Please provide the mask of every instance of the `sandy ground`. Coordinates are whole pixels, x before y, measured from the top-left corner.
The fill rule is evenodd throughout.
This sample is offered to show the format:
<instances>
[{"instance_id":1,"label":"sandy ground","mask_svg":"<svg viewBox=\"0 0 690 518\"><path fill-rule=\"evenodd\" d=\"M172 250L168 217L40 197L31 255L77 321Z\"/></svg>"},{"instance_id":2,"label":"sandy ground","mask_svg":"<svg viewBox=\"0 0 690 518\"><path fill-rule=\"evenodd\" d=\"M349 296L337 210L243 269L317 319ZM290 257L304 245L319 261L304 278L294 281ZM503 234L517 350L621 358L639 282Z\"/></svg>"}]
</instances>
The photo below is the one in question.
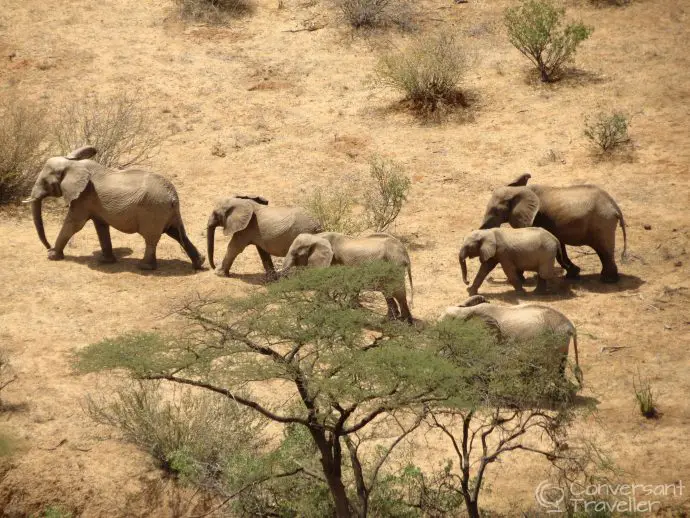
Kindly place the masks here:
<instances>
[{"instance_id":1,"label":"sandy ground","mask_svg":"<svg viewBox=\"0 0 690 518\"><path fill-rule=\"evenodd\" d=\"M455 254L464 233L478 226L491 190L527 170L535 182L558 185L588 182L600 185L618 200L628 224L630 260L621 266L622 282L613 286L598 283L599 264L589 249L574 249L571 256L583 269L583 278L553 295L520 299L541 301L565 312L579 328L581 362L587 382L586 395L599 400L598 420L585 423L625 472L624 481L656 484L690 480L689 330L688 221L690 146L690 8L683 0L634 0L625 8L598 8L584 1L569 2L569 12L597 28L576 56L579 73L553 86L530 82L526 60L507 42L500 16L509 1L477 1L458 6L449 0L419 2L420 31L450 28L461 37L471 61L464 85L476 100L461 121L425 126L406 113L390 109L398 99L396 93L375 86L373 72L379 51L405 42L399 33L351 34L325 4L313 2L258 0L256 12L223 28L181 24L167 1L5 0L0 21L0 96L19 90L37 103L75 102L85 91L106 95L125 90L143 95L167 139L149 167L175 180L190 238L203 248L205 220L216 196L241 192L260 193L274 204L295 204L312 188L367 176L369 156L377 153L402 163L413 181L410 199L393 230L409 239L415 278L415 317L429 319L466 296ZM233 279L219 279L209 271L194 273L178 245L164 238L158 248L159 271L145 274L135 267L144 249L142 238L113 232L113 242L121 259L116 265L99 265L93 255L99 244L90 224L72 239L63 262L49 262L24 206L0 212L0 343L9 354L20 379L2 393L11 410L0 413L0 429L15 436L20 449L0 470L0 507L6 516L24 516L57 502L83 516L167 516L185 512L184 499L141 452L117 440L117 433L91 422L82 411L83 396L107 388L110 376L74 375L70 361L72 352L100 339L133 329L163 329L170 325L164 316L175 301L192 293L241 294L253 289L262 263L251 249L236 260ZM534 506L533 492L547 466L524 455L491 472L485 506L508 514ZM597 161L582 133L584 116L604 106L631 112L634 149L628 158ZM653 384L662 418L648 422L636 410L632 382L638 370ZM517 302L500 269L482 289L496 302ZM49 239L54 241L64 210L59 204L46 223ZM668 503L688 506L688 493ZM226 157L211 155L215 144L225 149ZM319 31L289 31L324 25ZM615 352L601 352L609 346L623 347ZM226 243L218 236L217 255Z\"/></svg>"}]
</instances>

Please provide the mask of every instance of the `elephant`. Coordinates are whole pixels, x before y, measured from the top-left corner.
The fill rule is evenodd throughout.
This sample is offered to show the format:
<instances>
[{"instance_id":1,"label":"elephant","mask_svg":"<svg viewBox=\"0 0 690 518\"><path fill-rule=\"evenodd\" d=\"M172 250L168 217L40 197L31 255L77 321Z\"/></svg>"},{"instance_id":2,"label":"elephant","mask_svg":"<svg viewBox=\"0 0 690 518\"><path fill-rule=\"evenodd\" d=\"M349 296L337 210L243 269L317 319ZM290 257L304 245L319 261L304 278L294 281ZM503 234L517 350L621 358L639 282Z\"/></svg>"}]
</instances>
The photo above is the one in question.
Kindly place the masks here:
<instances>
[{"instance_id":1,"label":"elephant","mask_svg":"<svg viewBox=\"0 0 690 518\"><path fill-rule=\"evenodd\" d=\"M476 295L469 298L461 304L449 307L439 316L438 321L449 319L457 319L468 320L472 318L477 318L496 331L500 339L522 341L535 339L547 333L552 333L557 339L556 346L563 357L560 372L564 372L569 350L570 341L572 336L575 358L575 367L574 372L580 384L582 384L582 374L579 364L577 333L575 326L566 316L556 310L544 305L530 304L522 304L515 306L507 306L491 304L481 295Z\"/></svg>"},{"instance_id":2,"label":"elephant","mask_svg":"<svg viewBox=\"0 0 690 518\"><path fill-rule=\"evenodd\" d=\"M459 259L464 283L468 285L466 258L480 257L481 267L468 291L469 295L475 295L487 275L500 263L509 281L518 292L524 292L522 285L524 281L523 270L536 271L538 275L537 293L545 292L547 280L557 277L558 273L554 267L554 262L561 252L560 243L551 233L541 228L531 227L518 229L506 228L497 228L475 231L467 236L459 252Z\"/></svg>"},{"instance_id":3,"label":"elephant","mask_svg":"<svg viewBox=\"0 0 690 518\"><path fill-rule=\"evenodd\" d=\"M236 195L218 201L210 214L207 225L207 249L210 265L214 269L214 240L216 227L223 226L225 234L233 235L227 246L227 251L220 267L215 273L220 276L229 276L230 269L237 256L249 245L255 245L266 273L272 280L277 277L271 256L285 257L295 237L303 233L315 233L321 230L320 224L302 208L269 207L266 199L260 196Z\"/></svg>"},{"instance_id":4,"label":"elephant","mask_svg":"<svg viewBox=\"0 0 690 518\"><path fill-rule=\"evenodd\" d=\"M559 263L567 272L566 277L572 279L579 278L580 268L571 262L567 254L566 245L580 246L585 245L592 247L602 263L601 282L617 282L619 277L614 255L616 227L619 223L623 233L624 246L621 258L625 258L627 246L626 224L621 210L613 198L606 192L597 186L588 184L560 187L540 185L527 185L530 175L524 174L506 186L500 187L494 191L486 209L481 229L495 228L506 222L515 228L535 226L544 228L550 232L560 241L561 255Z\"/></svg>"},{"instance_id":5,"label":"elephant","mask_svg":"<svg viewBox=\"0 0 690 518\"><path fill-rule=\"evenodd\" d=\"M144 257L139 267L149 271L157 268L156 249L160 236L164 233L176 240L182 247L191 260L194 269L201 269L205 260L188 238L181 218L179 197L172 183L160 175L138 169L115 170L109 169L90 159L98 152L93 146L85 146L72 151L69 155L49 158L36 179L29 199L23 201L31 204L34 224L40 240L48 250L48 257L51 261L64 259L64 249L71 237L83 228L87 221L93 221L102 251L101 261L105 263L115 263L110 234L110 226L124 233L138 233L144 238L146 245ZM42 200L48 196L63 197L69 209L53 248L46 238L42 217Z\"/></svg>"},{"instance_id":6,"label":"elephant","mask_svg":"<svg viewBox=\"0 0 690 518\"><path fill-rule=\"evenodd\" d=\"M292 243L288 252L281 271L281 275L285 274L294 266L326 267L332 265L353 266L376 260L391 262L404 268L407 272L410 284L411 294L410 305L413 298L413 288L410 259L407 251L402 243L394 237L385 233L375 233L361 237L353 237L335 232L324 232L317 234L300 234ZM390 295L385 293L388 310L388 318L392 320L399 318L409 323L413 321L407 301L404 275L398 287Z\"/></svg>"}]
</instances>

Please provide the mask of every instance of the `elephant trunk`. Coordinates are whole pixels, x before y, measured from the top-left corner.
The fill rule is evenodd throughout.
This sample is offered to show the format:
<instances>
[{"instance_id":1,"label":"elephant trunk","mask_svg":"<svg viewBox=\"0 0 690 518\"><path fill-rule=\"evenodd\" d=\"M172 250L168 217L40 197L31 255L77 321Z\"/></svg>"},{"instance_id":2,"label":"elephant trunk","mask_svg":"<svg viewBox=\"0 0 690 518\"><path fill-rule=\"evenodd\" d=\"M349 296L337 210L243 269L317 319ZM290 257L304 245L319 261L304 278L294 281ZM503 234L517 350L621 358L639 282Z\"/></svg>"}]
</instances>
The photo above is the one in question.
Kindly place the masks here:
<instances>
[{"instance_id":1,"label":"elephant trunk","mask_svg":"<svg viewBox=\"0 0 690 518\"><path fill-rule=\"evenodd\" d=\"M493 228L500 227L501 223L500 221L493 217L486 217L479 228L481 230L483 230Z\"/></svg>"},{"instance_id":2,"label":"elephant trunk","mask_svg":"<svg viewBox=\"0 0 690 518\"><path fill-rule=\"evenodd\" d=\"M285 258L282 266L278 273L279 276L285 276L288 272L293 266L293 260L292 255L288 254Z\"/></svg>"},{"instance_id":3,"label":"elephant trunk","mask_svg":"<svg viewBox=\"0 0 690 518\"><path fill-rule=\"evenodd\" d=\"M459 256L459 260L461 268L462 273L463 281L466 285L469 285L467 274L466 256L467 256L465 248L463 247L460 251Z\"/></svg>"},{"instance_id":4,"label":"elephant trunk","mask_svg":"<svg viewBox=\"0 0 690 518\"><path fill-rule=\"evenodd\" d=\"M33 220L38 236L42 243L47 249L52 248L46 237L44 227L42 216L42 198L32 198L31 201L31 207Z\"/></svg>"}]
</instances>

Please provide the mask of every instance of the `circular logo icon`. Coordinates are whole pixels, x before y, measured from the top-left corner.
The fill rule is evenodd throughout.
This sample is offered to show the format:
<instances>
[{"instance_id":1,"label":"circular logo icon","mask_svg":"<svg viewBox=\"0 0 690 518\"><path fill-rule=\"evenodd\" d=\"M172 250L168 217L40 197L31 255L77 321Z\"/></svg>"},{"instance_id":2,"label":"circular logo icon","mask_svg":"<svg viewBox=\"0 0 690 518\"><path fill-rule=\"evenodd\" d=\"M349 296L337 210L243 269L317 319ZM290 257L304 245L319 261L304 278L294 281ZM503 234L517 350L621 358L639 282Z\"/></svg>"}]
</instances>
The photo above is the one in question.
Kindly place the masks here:
<instances>
[{"instance_id":1,"label":"circular logo icon","mask_svg":"<svg viewBox=\"0 0 690 518\"><path fill-rule=\"evenodd\" d=\"M564 501L565 497L565 491L561 488L548 481L542 481L537 487L535 491L535 498L538 504L549 512L562 512L561 505Z\"/></svg>"}]
</instances>

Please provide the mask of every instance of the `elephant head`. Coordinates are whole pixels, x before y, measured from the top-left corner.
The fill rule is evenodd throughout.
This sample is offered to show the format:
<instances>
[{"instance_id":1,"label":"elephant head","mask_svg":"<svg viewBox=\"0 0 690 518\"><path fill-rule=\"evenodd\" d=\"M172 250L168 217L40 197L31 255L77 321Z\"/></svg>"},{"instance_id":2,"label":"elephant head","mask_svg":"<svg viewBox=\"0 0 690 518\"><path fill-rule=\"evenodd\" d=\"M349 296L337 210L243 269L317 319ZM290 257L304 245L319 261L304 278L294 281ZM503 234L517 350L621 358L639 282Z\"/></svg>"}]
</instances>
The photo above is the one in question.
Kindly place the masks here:
<instances>
[{"instance_id":1,"label":"elephant head","mask_svg":"<svg viewBox=\"0 0 690 518\"><path fill-rule=\"evenodd\" d=\"M464 241L459 253L459 260L461 267L463 280L466 285L469 285L467 274L466 258L479 257L482 263L486 262L492 258L496 253L497 244L495 235L493 231L489 230L477 230L468 235Z\"/></svg>"},{"instance_id":2,"label":"elephant head","mask_svg":"<svg viewBox=\"0 0 690 518\"><path fill-rule=\"evenodd\" d=\"M439 316L438 321L440 321L451 318L454 319L467 320L476 315L478 310L481 314L481 308L476 308L479 306L489 304L486 298L480 295L477 295L467 298L463 303L449 307Z\"/></svg>"},{"instance_id":3,"label":"elephant head","mask_svg":"<svg viewBox=\"0 0 690 518\"><path fill-rule=\"evenodd\" d=\"M288 270L294 266L300 267L300 266L323 267L331 265L334 255L331 243L326 239L318 235L304 233L297 236L291 245L287 254L280 275L286 274Z\"/></svg>"},{"instance_id":4,"label":"elephant head","mask_svg":"<svg viewBox=\"0 0 690 518\"><path fill-rule=\"evenodd\" d=\"M538 196L526 186L528 181L531 177L530 173L525 173L509 183L508 185L495 190L487 206L482 224L480 228L485 229L498 227L503 223L508 222L513 228L531 227L540 205Z\"/></svg>"},{"instance_id":5,"label":"elephant head","mask_svg":"<svg viewBox=\"0 0 690 518\"><path fill-rule=\"evenodd\" d=\"M230 235L245 229L249 224L253 216L258 205L268 205L269 201L260 196L248 195L235 195L235 196L221 200L217 203L208 219L207 228L207 247L209 262L212 268L215 268L213 257L214 253L214 245L215 231L216 227L221 226L224 228L224 234Z\"/></svg>"},{"instance_id":6,"label":"elephant head","mask_svg":"<svg viewBox=\"0 0 690 518\"><path fill-rule=\"evenodd\" d=\"M96 148L89 146L84 146L73 151L65 157L53 157L47 160L36 180L29 198L23 203L31 203L33 220L39 238L46 248L50 249L51 245L46 238L42 217L42 200L49 196L57 197L62 196L68 205L80 195L89 183L91 173L88 166L79 162L94 156L97 152Z\"/></svg>"}]
</instances>

